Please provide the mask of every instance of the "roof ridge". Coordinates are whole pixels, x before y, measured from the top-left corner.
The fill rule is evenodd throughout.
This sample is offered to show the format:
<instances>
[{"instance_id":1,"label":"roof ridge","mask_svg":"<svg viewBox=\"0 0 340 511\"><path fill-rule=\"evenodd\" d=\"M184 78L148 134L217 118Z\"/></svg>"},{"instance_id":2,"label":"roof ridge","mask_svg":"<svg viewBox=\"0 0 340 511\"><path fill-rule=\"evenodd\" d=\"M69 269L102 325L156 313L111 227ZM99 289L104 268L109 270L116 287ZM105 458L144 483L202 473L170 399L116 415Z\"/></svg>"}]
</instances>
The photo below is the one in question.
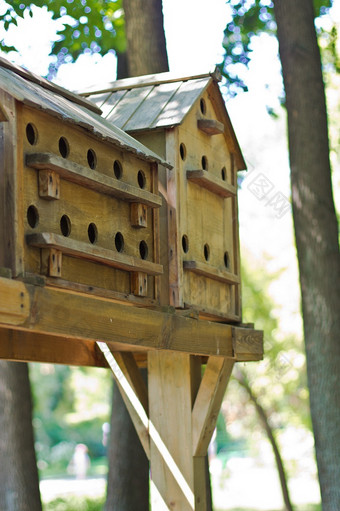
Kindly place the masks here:
<instances>
[{"instance_id":1,"label":"roof ridge","mask_svg":"<svg viewBox=\"0 0 340 511\"><path fill-rule=\"evenodd\" d=\"M112 92L123 89L132 88L130 89L143 87L147 85L158 85L162 83L166 83L184 81L188 81L194 79L206 78L211 77L217 82L221 81L221 74L217 66L216 66L214 70L209 72L186 76L181 75L170 72L158 73L134 77L131 77L113 81L102 85L95 85L83 91L78 91L78 93L85 97L94 93L99 93L111 91Z\"/></svg>"}]
</instances>

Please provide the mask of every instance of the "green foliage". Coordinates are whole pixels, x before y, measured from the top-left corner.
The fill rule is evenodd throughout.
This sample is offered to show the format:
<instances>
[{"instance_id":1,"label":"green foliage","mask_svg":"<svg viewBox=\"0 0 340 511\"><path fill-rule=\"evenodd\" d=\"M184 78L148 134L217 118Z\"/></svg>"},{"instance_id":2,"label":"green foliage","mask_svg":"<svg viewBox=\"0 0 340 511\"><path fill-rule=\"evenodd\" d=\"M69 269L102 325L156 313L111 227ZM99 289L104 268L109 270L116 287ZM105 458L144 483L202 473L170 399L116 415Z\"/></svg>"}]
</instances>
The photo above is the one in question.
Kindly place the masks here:
<instances>
[{"instance_id":1,"label":"green foliage","mask_svg":"<svg viewBox=\"0 0 340 511\"><path fill-rule=\"evenodd\" d=\"M56 57L54 63L50 67L50 76L54 75L61 64L74 60L82 53L98 53L103 55L113 50L119 53L124 52L126 47L124 18L122 6L122 0L49 0L45 1L39 0L34 1L21 0L4 3L8 8L0 11L0 24L1 21L6 32L11 24L16 24L17 17L23 17L25 11L33 16L32 6L47 7L53 14L53 19L61 21L62 25L58 32L59 38L52 46L52 54ZM15 48L6 46L3 38L1 42L1 50L8 51Z\"/></svg>"},{"instance_id":2,"label":"green foliage","mask_svg":"<svg viewBox=\"0 0 340 511\"><path fill-rule=\"evenodd\" d=\"M43 507L44 511L103 511L105 501L104 497L99 498L95 498L79 497L72 496L67 498L58 498L51 501L47 503L45 503Z\"/></svg>"},{"instance_id":3,"label":"green foliage","mask_svg":"<svg viewBox=\"0 0 340 511\"><path fill-rule=\"evenodd\" d=\"M219 64L220 71L227 78L229 86L229 95L233 96L241 90L247 91L247 87L245 83L240 77L240 68L247 67L251 58L252 46L252 40L254 36L258 36L264 33L274 36L276 35L276 24L274 14L274 3L270 0L227 0L230 10L230 19L224 32L223 46L225 53L222 63ZM334 0L314 0L314 4L315 12L317 17L322 16L327 13Z\"/></svg>"},{"instance_id":4,"label":"green foliage","mask_svg":"<svg viewBox=\"0 0 340 511\"><path fill-rule=\"evenodd\" d=\"M30 369L30 376L34 405L34 417L33 421L36 439L36 448L39 468L42 475L64 473L70 461L76 444L83 443L87 445L92 466L96 460L104 456L105 452L102 427L104 423L109 421L111 390L111 378L108 371L90 368L79 368L46 364L31 364Z\"/></svg>"}]
</instances>

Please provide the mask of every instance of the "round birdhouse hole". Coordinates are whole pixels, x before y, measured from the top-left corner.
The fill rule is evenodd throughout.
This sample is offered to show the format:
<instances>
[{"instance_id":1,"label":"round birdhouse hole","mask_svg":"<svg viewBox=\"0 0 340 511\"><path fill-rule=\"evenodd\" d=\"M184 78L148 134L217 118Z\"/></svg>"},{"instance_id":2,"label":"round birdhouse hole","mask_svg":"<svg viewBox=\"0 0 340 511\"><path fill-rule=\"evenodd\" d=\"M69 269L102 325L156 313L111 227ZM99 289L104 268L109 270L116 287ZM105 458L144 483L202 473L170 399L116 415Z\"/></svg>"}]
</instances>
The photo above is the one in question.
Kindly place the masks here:
<instances>
[{"instance_id":1,"label":"round birdhouse hole","mask_svg":"<svg viewBox=\"0 0 340 511\"><path fill-rule=\"evenodd\" d=\"M183 162L186 159L187 151L186 152L186 147L184 143L181 143L180 146L180 156Z\"/></svg>"},{"instance_id":2,"label":"round birdhouse hole","mask_svg":"<svg viewBox=\"0 0 340 511\"><path fill-rule=\"evenodd\" d=\"M145 260L147 258L148 254L148 248L147 243L143 240L142 240L139 245L139 251L141 259Z\"/></svg>"},{"instance_id":3,"label":"round birdhouse hole","mask_svg":"<svg viewBox=\"0 0 340 511\"><path fill-rule=\"evenodd\" d=\"M30 145L36 145L36 144L38 140L38 132L36 128L33 123L28 123L26 127L26 137Z\"/></svg>"},{"instance_id":4,"label":"round birdhouse hole","mask_svg":"<svg viewBox=\"0 0 340 511\"><path fill-rule=\"evenodd\" d=\"M60 220L60 229L63 236L67 237L70 235L71 231L71 223L70 219L67 215L63 215Z\"/></svg>"},{"instance_id":5,"label":"round birdhouse hole","mask_svg":"<svg viewBox=\"0 0 340 511\"><path fill-rule=\"evenodd\" d=\"M224 254L224 264L227 269L231 268L230 267L230 257L228 252L227 250Z\"/></svg>"},{"instance_id":6,"label":"round birdhouse hole","mask_svg":"<svg viewBox=\"0 0 340 511\"><path fill-rule=\"evenodd\" d=\"M116 236L115 237L115 246L117 251L119 252L123 252L124 248L124 238L121 232L117 232Z\"/></svg>"},{"instance_id":7,"label":"round birdhouse hole","mask_svg":"<svg viewBox=\"0 0 340 511\"><path fill-rule=\"evenodd\" d=\"M66 138L64 137L60 137L58 145L59 147L59 151L61 155L63 158L67 158L69 155L69 144Z\"/></svg>"},{"instance_id":8,"label":"round birdhouse hole","mask_svg":"<svg viewBox=\"0 0 340 511\"><path fill-rule=\"evenodd\" d=\"M142 189L144 189L146 185L146 178L145 173L141 170L139 170L137 175L137 179L139 187Z\"/></svg>"},{"instance_id":9,"label":"round birdhouse hole","mask_svg":"<svg viewBox=\"0 0 340 511\"><path fill-rule=\"evenodd\" d=\"M93 149L89 149L87 152L87 160L89 167L93 170L96 168L97 164L97 157L95 152Z\"/></svg>"},{"instance_id":10,"label":"round birdhouse hole","mask_svg":"<svg viewBox=\"0 0 340 511\"><path fill-rule=\"evenodd\" d=\"M206 261L209 261L210 257L210 248L208 244L206 243L204 246L204 257Z\"/></svg>"},{"instance_id":11,"label":"round birdhouse hole","mask_svg":"<svg viewBox=\"0 0 340 511\"><path fill-rule=\"evenodd\" d=\"M37 209L34 205L30 205L27 210L27 219L28 223L31 228L36 228L39 222L39 214Z\"/></svg>"},{"instance_id":12,"label":"round birdhouse hole","mask_svg":"<svg viewBox=\"0 0 340 511\"><path fill-rule=\"evenodd\" d=\"M182 238L182 248L184 252L184 253L188 253L189 249L189 240L187 235L183 235Z\"/></svg>"},{"instance_id":13,"label":"round birdhouse hole","mask_svg":"<svg viewBox=\"0 0 340 511\"><path fill-rule=\"evenodd\" d=\"M91 244L95 244L97 242L98 234L97 226L93 223L90 223L88 227L88 237Z\"/></svg>"},{"instance_id":14,"label":"round birdhouse hole","mask_svg":"<svg viewBox=\"0 0 340 511\"><path fill-rule=\"evenodd\" d=\"M123 170L122 165L119 160L115 160L113 166L113 168L114 174L117 179L121 179L123 174Z\"/></svg>"},{"instance_id":15,"label":"round birdhouse hole","mask_svg":"<svg viewBox=\"0 0 340 511\"><path fill-rule=\"evenodd\" d=\"M206 103L204 99L202 97L200 100L200 110L203 115L206 115Z\"/></svg>"},{"instance_id":16,"label":"round birdhouse hole","mask_svg":"<svg viewBox=\"0 0 340 511\"><path fill-rule=\"evenodd\" d=\"M202 156L201 163L203 171L204 170L208 170L208 160L206 156L204 156L206 155Z\"/></svg>"},{"instance_id":17,"label":"round birdhouse hole","mask_svg":"<svg viewBox=\"0 0 340 511\"><path fill-rule=\"evenodd\" d=\"M226 181L227 175L226 167L223 167L221 170L221 177L223 181Z\"/></svg>"}]
</instances>

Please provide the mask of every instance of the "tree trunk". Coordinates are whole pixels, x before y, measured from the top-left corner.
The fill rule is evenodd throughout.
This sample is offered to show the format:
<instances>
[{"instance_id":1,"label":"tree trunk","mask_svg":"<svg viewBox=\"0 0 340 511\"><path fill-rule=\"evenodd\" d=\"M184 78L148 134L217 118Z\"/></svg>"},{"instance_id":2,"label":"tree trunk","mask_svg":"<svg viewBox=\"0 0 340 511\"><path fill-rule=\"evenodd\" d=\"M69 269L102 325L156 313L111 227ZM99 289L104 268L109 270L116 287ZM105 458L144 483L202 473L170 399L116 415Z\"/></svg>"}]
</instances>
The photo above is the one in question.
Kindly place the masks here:
<instances>
[{"instance_id":1,"label":"tree trunk","mask_svg":"<svg viewBox=\"0 0 340 511\"><path fill-rule=\"evenodd\" d=\"M149 463L138 437L134 427L116 384L114 384L113 393L111 423L111 429L109 449L109 468L107 496L105 511L144 511L149 509Z\"/></svg>"},{"instance_id":2,"label":"tree trunk","mask_svg":"<svg viewBox=\"0 0 340 511\"><path fill-rule=\"evenodd\" d=\"M125 15L128 63L128 68L129 76L138 76L146 74L165 72L169 70L163 21L162 0L123 0L123 6Z\"/></svg>"},{"instance_id":3,"label":"tree trunk","mask_svg":"<svg viewBox=\"0 0 340 511\"><path fill-rule=\"evenodd\" d=\"M32 406L27 364L21 363L0 361L0 458L0 511L41 511L41 506L38 475L35 455L32 422Z\"/></svg>"},{"instance_id":4,"label":"tree trunk","mask_svg":"<svg viewBox=\"0 0 340 511\"><path fill-rule=\"evenodd\" d=\"M293 212L295 233L299 264L308 378L310 393L310 402L315 441L316 454L323 507L323 511L337 511L340 507L340 430L339 426L340 406L340 259L338 239L338 227L332 193L328 138L327 115L319 49L315 32L312 0L275 0L274 4L287 105Z\"/></svg>"},{"instance_id":5,"label":"tree trunk","mask_svg":"<svg viewBox=\"0 0 340 511\"><path fill-rule=\"evenodd\" d=\"M245 375L241 370L234 371L234 377L238 382L246 391L251 401L254 405L271 444L273 451L279 476L282 493L286 511L294 511L290 499L290 498L286 475L282 459L278 445L275 439L274 433L271 427L266 413L258 400L257 396L253 393Z\"/></svg>"}]
</instances>

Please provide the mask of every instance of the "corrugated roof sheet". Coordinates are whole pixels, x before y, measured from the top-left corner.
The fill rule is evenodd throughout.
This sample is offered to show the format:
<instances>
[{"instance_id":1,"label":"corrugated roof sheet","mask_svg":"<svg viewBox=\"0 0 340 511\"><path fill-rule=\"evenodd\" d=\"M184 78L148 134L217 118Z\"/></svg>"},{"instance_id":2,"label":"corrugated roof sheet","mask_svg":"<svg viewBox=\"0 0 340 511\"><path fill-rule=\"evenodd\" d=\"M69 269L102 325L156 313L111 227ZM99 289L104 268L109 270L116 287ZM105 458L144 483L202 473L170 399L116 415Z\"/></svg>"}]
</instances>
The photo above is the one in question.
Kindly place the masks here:
<instances>
[{"instance_id":1,"label":"corrugated roof sheet","mask_svg":"<svg viewBox=\"0 0 340 511\"><path fill-rule=\"evenodd\" d=\"M134 153L143 159L160 163L168 167L172 167L152 151L104 118L99 115L100 111L87 100L42 78L12 64L0 57L0 88L19 101L35 108L42 110L67 122L84 128L98 138L113 144Z\"/></svg>"}]
</instances>

